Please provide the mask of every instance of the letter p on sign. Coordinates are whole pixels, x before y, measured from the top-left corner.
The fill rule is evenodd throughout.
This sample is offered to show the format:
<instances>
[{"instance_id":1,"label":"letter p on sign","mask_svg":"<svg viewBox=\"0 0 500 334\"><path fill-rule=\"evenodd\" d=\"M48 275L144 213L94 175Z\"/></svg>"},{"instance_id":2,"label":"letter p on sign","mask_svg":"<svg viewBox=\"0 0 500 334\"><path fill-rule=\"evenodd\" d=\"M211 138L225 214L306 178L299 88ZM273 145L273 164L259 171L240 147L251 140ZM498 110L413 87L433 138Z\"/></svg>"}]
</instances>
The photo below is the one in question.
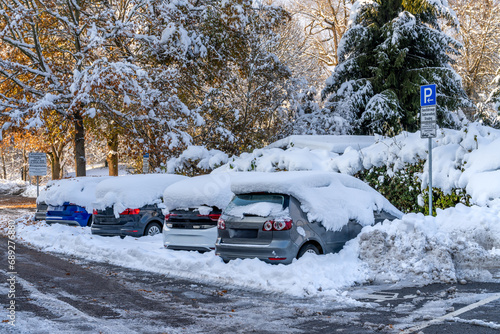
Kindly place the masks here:
<instances>
[{"instance_id":1,"label":"letter p on sign","mask_svg":"<svg viewBox=\"0 0 500 334\"><path fill-rule=\"evenodd\" d=\"M429 85L421 86L420 94L421 100L421 106L427 106L436 105L436 84L433 84Z\"/></svg>"}]
</instances>

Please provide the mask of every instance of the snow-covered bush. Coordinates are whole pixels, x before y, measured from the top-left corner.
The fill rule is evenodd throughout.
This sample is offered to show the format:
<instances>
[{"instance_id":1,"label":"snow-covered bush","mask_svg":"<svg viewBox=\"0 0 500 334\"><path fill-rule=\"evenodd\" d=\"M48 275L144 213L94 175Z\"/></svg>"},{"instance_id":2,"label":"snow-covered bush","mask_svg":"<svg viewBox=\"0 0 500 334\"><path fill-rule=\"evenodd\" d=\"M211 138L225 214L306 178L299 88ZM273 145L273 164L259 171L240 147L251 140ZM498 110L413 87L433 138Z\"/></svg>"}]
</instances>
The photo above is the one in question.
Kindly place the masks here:
<instances>
[{"instance_id":1,"label":"snow-covered bush","mask_svg":"<svg viewBox=\"0 0 500 334\"><path fill-rule=\"evenodd\" d=\"M181 153L179 157L170 159L167 163L167 172L181 174L191 176L210 173L214 169L228 162L228 155L221 151L213 149L209 150L202 146L190 146Z\"/></svg>"}]
</instances>

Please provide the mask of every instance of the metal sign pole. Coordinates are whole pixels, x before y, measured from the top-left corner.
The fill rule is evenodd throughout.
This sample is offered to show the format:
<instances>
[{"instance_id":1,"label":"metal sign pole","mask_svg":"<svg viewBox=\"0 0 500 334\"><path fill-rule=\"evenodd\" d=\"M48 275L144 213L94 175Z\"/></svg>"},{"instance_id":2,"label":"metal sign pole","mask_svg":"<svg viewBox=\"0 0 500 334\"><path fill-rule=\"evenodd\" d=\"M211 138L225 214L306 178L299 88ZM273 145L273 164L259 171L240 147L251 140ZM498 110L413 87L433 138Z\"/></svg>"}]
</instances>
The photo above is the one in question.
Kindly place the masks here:
<instances>
[{"instance_id":1,"label":"metal sign pole","mask_svg":"<svg viewBox=\"0 0 500 334\"><path fill-rule=\"evenodd\" d=\"M39 176L36 176L37 184L37 198L39 195Z\"/></svg>"},{"instance_id":2,"label":"metal sign pole","mask_svg":"<svg viewBox=\"0 0 500 334\"><path fill-rule=\"evenodd\" d=\"M432 207L433 205L433 199L432 188L433 190L432 181L432 138L428 138L429 160L429 215L433 215Z\"/></svg>"},{"instance_id":3,"label":"metal sign pole","mask_svg":"<svg viewBox=\"0 0 500 334\"><path fill-rule=\"evenodd\" d=\"M432 183L432 138L437 136L436 130L437 120L437 93L435 84L431 84L429 85L424 85L420 87L420 104L421 108L420 113L420 124L421 138L428 138L428 152L429 174L429 215L433 216L433 196L432 192L433 188Z\"/></svg>"}]
</instances>

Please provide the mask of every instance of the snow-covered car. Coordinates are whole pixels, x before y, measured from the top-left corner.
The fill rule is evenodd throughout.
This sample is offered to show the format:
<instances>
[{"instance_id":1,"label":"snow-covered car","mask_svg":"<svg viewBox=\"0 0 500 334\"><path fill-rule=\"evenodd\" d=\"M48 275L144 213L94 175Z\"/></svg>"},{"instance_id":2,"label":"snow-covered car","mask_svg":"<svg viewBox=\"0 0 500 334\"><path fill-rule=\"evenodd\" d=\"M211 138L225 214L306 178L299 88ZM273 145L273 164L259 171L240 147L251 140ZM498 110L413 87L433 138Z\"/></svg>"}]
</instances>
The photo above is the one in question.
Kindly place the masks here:
<instances>
[{"instance_id":1,"label":"snow-covered car","mask_svg":"<svg viewBox=\"0 0 500 334\"><path fill-rule=\"evenodd\" d=\"M108 176L95 176L93 177L76 177L67 179L55 180L48 182L47 186L41 191L37 199L37 211L35 215L35 220L44 220L49 224L57 223L75 226L90 226L92 219L92 203L95 199L95 189L98 184L108 178Z\"/></svg>"},{"instance_id":2,"label":"snow-covered car","mask_svg":"<svg viewBox=\"0 0 500 334\"><path fill-rule=\"evenodd\" d=\"M40 202L37 200L36 206L36 210L34 220L37 221L45 220L46 218L46 214L48 206L46 203L42 202Z\"/></svg>"},{"instance_id":3,"label":"snow-covered car","mask_svg":"<svg viewBox=\"0 0 500 334\"><path fill-rule=\"evenodd\" d=\"M190 250L203 252L215 249L215 243L217 236L217 223L222 211L232 199L233 195L230 189L230 177L228 173L219 173L217 174L203 175L180 181L166 188L163 199L166 207L164 210L165 214L165 222L163 230L163 239L165 248L177 250Z\"/></svg>"},{"instance_id":4,"label":"snow-covered car","mask_svg":"<svg viewBox=\"0 0 500 334\"><path fill-rule=\"evenodd\" d=\"M106 236L131 236L138 237L146 235L154 235L162 232L164 216L162 212L163 205L162 198L165 189L172 184L187 178L186 176L167 174L147 174L145 175L129 175L113 177L101 182L96 188L96 200L93 204L93 221L91 230L92 234Z\"/></svg>"},{"instance_id":5,"label":"snow-covered car","mask_svg":"<svg viewBox=\"0 0 500 334\"><path fill-rule=\"evenodd\" d=\"M293 172L261 173L257 172L237 173L239 177L231 180L231 190L236 194L218 221L218 236L216 244L216 252L225 262L238 258L258 258L266 262L288 264L305 253L323 254L337 252L342 249L346 242L356 237L364 226L401 217L402 213L378 192L360 180L348 175L330 172L304 172Z\"/></svg>"}]
</instances>

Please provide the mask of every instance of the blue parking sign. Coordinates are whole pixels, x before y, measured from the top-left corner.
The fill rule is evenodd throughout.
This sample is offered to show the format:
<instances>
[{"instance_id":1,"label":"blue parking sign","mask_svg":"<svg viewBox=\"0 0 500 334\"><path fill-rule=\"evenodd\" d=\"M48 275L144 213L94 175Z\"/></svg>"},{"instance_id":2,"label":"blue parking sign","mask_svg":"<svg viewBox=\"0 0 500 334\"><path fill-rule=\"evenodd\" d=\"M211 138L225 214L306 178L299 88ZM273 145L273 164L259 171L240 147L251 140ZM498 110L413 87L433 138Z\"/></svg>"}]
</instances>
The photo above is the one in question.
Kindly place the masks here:
<instances>
[{"instance_id":1,"label":"blue parking sign","mask_svg":"<svg viewBox=\"0 0 500 334\"><path fill-rule=\"evenodd\" d=\"M432 85L427 85L421 86L420 92L421 106L430 106L435 105L437 104L436 97L436 85L434 84L430 84Z\"/></svg>"}]
</instances>

